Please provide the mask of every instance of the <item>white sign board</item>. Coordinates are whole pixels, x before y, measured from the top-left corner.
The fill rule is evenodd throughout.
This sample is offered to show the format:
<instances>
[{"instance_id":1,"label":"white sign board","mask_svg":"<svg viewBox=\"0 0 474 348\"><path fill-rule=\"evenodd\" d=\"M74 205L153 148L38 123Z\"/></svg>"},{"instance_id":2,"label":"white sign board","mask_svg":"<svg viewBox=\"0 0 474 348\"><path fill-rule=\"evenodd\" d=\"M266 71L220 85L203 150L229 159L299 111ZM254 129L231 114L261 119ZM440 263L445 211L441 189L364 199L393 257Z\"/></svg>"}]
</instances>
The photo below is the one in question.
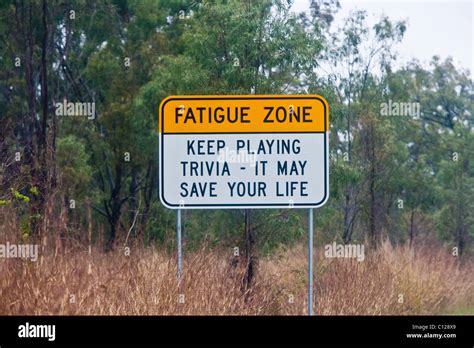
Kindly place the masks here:
<instances>
[{"instance_id":1,"label":"white sign board","mask_svg":"<svg viewBox=\"0 0 474 348\"><path fill-rule=\"evenodd\" d=\"M161 202L170 209L216 208L309 208L322 206L328 198L329 175L328 164L329 118L328 103L318 95L251 95L247 96L172 96L163 100L159 109L159 186Z\"/></svg>"}]
</instances>

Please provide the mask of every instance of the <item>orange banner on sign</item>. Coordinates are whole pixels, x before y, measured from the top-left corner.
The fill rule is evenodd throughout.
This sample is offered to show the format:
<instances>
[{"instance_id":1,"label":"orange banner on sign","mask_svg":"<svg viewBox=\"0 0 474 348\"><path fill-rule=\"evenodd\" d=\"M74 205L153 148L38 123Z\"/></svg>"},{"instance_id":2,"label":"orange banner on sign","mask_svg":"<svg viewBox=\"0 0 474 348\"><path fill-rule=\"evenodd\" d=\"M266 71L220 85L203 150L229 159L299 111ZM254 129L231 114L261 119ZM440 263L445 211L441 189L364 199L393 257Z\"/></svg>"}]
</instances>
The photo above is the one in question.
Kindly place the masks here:
<instances>
[{"instance_id":1,"label":"orange banner on sign","mask_svg":"<svg viewBox=\"0 0 474 348\"><path fill-rule=\"evenodd\" d=\"M166 98L160 103L158 125L159 132L166 133L267 133L312 132L329 132L329 109L326 100L318 95L243 95L241 96L171 96Z\"/></svg>"}]
</instances>

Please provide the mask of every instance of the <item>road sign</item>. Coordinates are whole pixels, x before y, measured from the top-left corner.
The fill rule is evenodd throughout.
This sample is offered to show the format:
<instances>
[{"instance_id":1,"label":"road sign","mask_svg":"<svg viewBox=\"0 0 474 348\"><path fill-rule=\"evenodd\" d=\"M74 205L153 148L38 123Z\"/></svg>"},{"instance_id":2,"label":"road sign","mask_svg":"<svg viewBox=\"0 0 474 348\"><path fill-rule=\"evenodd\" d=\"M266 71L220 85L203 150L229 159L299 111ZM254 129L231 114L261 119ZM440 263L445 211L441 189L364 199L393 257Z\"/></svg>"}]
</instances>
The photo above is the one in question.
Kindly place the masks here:
<instances>
[{"instance_id":1,"label":"road sign","mask_svg":"<svg viewBox=\"0 0 474 348\"><path fill-rule=\"evenodd\" d=\"M248 95L244 96L171 96L163 100L159 109L159 186L161 203L171 209L216 208L309 208L322 206L328 198L328 174L329 108L325 99L317 95Z\"/></svg>"}]
</instances>

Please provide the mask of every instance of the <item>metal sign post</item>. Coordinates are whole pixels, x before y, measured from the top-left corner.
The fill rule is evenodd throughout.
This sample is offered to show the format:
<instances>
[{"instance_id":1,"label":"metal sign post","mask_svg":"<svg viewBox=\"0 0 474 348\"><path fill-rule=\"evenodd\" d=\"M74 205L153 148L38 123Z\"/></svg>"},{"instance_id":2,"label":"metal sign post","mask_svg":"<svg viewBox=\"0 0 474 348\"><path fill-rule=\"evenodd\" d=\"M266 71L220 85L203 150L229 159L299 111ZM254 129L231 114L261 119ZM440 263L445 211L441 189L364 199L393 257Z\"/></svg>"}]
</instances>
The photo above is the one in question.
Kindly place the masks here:
<instances>
[{"instance_id":1,"label":"metal sign post","mask_svg":"<svg viewBox=\"0 0 474 348\"><path fill-rule=\"evenodd\" d=\"M182 284L181 283L182 273L182 235L181 214L181 209L178 209L177 212L177 251L178 267L177 271L178 285Z\"/></svg>"},{"instance_id":2,"label":"metal sign post","mask_svg":"<svg viewBox=\"0 0 474 348\"><path fill-rule=\"evenodd\" d=\"M313 209L311 208L309 209L308 228L308 315L311 316L313 315Z\"/></svg>"}]
</instances>

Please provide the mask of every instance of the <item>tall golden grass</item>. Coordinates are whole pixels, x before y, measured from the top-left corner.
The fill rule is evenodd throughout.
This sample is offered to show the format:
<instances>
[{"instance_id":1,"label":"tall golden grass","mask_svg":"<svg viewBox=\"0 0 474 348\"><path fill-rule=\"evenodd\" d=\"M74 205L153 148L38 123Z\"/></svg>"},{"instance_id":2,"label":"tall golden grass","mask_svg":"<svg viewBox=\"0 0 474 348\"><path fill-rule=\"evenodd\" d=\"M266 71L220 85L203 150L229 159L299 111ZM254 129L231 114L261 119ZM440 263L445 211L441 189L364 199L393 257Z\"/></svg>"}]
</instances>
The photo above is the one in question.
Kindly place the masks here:
<instances>
[{"instance_id":1,"label":"tall golden grass","mask_svg":"<svg viewBox=\"0 0 474 348\"><path fill-rule=\"evenodd\" d=\"M181 285L177 284L175 256L166 252L149 248L131 248L129 257L121 249L106 254L94 247L90 255L87 251L73 251L42 256L37 262L15 259L0 259L0 315L263 315L302 315L306 313L307 263L305 246L301 245L285 250L280 250L271 256L259 259L259 268L254 285L246 291L242 284L243 268L231 266L231 250L205 249L185 253L184 276ZM460 262L444 250L395 248L386 242L376 251L367 253L364 262L348 259L325 259L321 248L315 251L315 312L319 315L353 315L435 314L448 313L460 306L468 306L474 304L474 275L471 264Z\"/></svg>"}]
</instances>

